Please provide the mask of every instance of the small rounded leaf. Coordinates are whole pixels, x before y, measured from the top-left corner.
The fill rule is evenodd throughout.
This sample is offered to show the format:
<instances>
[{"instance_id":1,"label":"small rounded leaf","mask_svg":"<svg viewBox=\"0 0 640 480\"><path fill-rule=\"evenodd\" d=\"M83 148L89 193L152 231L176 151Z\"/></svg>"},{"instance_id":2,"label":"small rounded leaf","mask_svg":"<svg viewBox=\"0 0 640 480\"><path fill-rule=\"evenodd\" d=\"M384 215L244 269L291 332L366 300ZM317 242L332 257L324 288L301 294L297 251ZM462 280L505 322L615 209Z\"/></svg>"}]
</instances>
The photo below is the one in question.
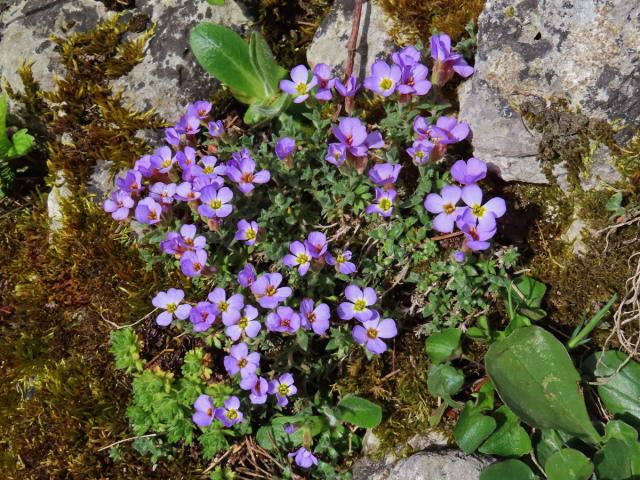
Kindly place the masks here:
<instances>
[{"instance_id":1,"label":"small rounded leaf","mask_svg":"<svg viewBox=\"0 0 640 480\"><path fill-rule=\"evenodd\" d=\"M521 461L513 459L491 465L482 472L480 476L480 480L536 480L538 478L530 468L524 463Z\"/></svg>"},{"instance_id":2,"label":"small rounded leaf","mask_svg":"<svg viewBox=\"0 0 640 480\"><path fill-rule=\"evenodd\" d=\"M574 449L566 448L559 451L552 455L544 467L549 480L586 480L590 478L594 471L594 467L590 460L585 455L579 451Z\"/></svg>"}]
</instances>

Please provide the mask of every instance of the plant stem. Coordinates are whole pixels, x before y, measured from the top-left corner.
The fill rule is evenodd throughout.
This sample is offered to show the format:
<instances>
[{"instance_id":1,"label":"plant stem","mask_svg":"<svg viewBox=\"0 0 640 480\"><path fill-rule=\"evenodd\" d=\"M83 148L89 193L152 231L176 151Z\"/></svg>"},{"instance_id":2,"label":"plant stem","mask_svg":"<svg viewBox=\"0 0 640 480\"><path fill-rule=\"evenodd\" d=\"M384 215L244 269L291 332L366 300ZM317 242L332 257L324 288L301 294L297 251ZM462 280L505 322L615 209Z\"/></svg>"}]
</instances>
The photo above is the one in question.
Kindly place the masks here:
<instances>
[{"instance_id":1,"label":"plant stem","mask_svg":"<svg viewBox=\"0 0 640 480\"><path fill-rule=\"evenodd\" d=\"M351 35L347 44L348 55L345 67L345 82L347 82L353 72L354 63L358 37L359 28L362 10L362 0L355 0L352 28ZM355 105L355 96L350 97L345 97L345 111L350 114L353 110Z\"/></svg>"},{"instance_id":2,"label":"plant stem","mask_svg":"<svg viewBox=\"0 0 640 480\"><path fill-rule=\"evenodd\" d=\"M586 325L576 334L570 339L567 345L567 349L571 350L575 348L581 343L583 339L587 337L603 319L613 304L617 299L617 294L614 294L604 307L598 311Z\"/></svg>"}]
</instances>

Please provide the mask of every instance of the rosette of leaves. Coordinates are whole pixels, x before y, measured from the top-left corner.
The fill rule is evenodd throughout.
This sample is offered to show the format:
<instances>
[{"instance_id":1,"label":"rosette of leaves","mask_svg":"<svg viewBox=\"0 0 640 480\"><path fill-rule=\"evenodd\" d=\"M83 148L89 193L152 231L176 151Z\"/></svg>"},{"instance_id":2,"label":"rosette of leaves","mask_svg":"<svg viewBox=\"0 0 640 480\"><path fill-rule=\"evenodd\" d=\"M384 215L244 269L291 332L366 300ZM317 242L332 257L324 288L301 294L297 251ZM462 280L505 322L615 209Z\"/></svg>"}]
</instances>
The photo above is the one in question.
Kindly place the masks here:
<instances>
[{"instance_id":1,"label":"rosette of leaves","mask_svg":"<svg viewBox=\"0 0 640 480\"><path fill-rule=\"evenodd\" d=\"M28 134L26 129L21 129L15 132L10 138L6 127L7 109L8 111L6 95L0 95L0 198L4 196L7 189L12 184L15 177L15 172L9 163L12 160L24 156L31 150L34 141L34 137Z\"/></svg>"}]
</instances>

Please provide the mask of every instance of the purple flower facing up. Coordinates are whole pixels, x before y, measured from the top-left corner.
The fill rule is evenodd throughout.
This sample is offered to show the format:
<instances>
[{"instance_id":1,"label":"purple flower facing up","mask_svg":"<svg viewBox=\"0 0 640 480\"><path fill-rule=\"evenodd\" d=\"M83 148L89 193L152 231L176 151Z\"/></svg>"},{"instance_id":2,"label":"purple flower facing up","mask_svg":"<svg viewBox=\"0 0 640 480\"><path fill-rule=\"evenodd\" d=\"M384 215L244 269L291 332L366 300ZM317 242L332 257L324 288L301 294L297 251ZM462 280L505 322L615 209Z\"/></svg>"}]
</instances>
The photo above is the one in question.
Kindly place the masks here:
<instances>
[{"instance_id":1,"label":"purple flower facing up","mask_svg":"<svg viewBox=\"0 0 640 480\"><path fill-rule=\"evenodd\" d=\"M389 318L381 320L379 315L376 311L371 319L362 322L362 325L357 325L353 328L352 335L353 339L359 344L365 346L372 354L380 354L387 350L387 345L382 339L394 338L397 334L397 329L394 320Z\"/></svg>"},{"instance_id":2,"label":"purple flower facing up","mask_svg":"<svg viewBox=\"0 0 640 480\"><path fill-rule=\"evenodd\" d=\"M111 213L113 219L119 221L128 218L130 209L134 206L134 201L129 194L121 190L116 190L110 194L110 197L104 201L103 208L106 212Z\"/></svg>"},{"instance_id":3,"label":"purple flower facing up","mask_svg":"<svg viewBox=\"0 0 640 480\"><path fill-rule=\"evenodd\" d=\"M385 190L378 188L375 189L376 195L375 202L369 205L365 210L367 214L376 213L386 218L392 215L396 192L395 190Z\"/></svg>"},{"instance_id":4,"label":"purple flower facing up","mask_svg":"<svg viewBox=\"0 0 640 480\"><path fill-rule=\"evenodd\" d=\"M254 184L262 184L267 183L270 179L270 172L267 170L262 170L256 173L254 173L256 166L255 162L249 158L244 158L235 165L227 167L227 174L230 179L239 185L239 190L246 195L250 193L255 188Z\"/></svg>"},{"instance_id":5,"label":"purple flower facing up","mask_svg":"<svg viewBox=\"0 0 640 480\"><path fill-rule=\"evenodd\" d=\"M276 395L278 406L286 406L289 402L288 397L295 395L297 392L297 388L294 384L294 377L289 373L285 373L278 378L269 382L269 393Z\"/></svg>"},{"instance_id":6,"label":"purple flower facing up","mask_svg":"<svg viewBox=\"0 0 640 480\"><path fill-rule=\"evenodd\" d=\"M265 322L268 331L272 332L289 333L294 334L300 327L300 317L291 307L281 306L274 311L268 314Z\"/></svg>"},{"instance_id":7,"label":"purple flower facing up","mask_svg":"<svg viewBox=\"0 0 640 480\"><path fill-rule=\"evenodd\" d=\"M268 396L268 384L267 380L254 374L251 374L241 380L240 387L244 390L250 391L249 397L252 404L257 405L266 403Z\"/></svg>"},{"instance_id":8,"label":"purple flower facing up","mask_svg":"<svg viewBox=\"0 0 640 480\"><path fill-rule=\"evenodd\" d=\"M181 201L187 202L192 201L198 200L200 197L200 192L194 190L191 182L186 181L181 183L176 187L175 198Z\"/></svg>"},{"instance_id":9,"label":"purple flower facing up","mask_svg":"<svg viewBox=\"0 0 640 480\"><path fill-rule=\"evenodd\" d=\"M181 130L188 135L195 135L200 132L200 118L196 116L192 115L184 115L179 121L176 127Z\"/></svg>"},{"instance_id":10,"label":"purple flower facing up","mask_svg":"<svg viewBox=\"0 0 640 480\"><path fill-rule=\"evenodd\" d=\"M310 253L312 258L317 259L322 258L325 254L327 250L328 243L326 237L326 235L320 232L314 231L310 232L307 238L304 243L306 247Z\"/></svg>"},{"instance_id":11,"label":"purple flower facing up","mask_svg":"<svg viewBox=\"0 0 640 480\"><path fill-rule=\"evenodd\" d=\"M449 116L442 116L438 118L435 125L430 125L424 117L420 116L416 116L413 125L414 132L418 135L419 139L427 139L436 144L446 145L459 142L467 138L470 132L469 125L465 122L459 122L455 117Z\"/></svg>"},{"instance_id":12,"label":"purple flower facing up","mask_svg":"<svg viewBox=\"0 0 640 480\"><path fill-rule=\"evenodd\" d=\"M280 303L286 300L291 295L292 291L290 287L279 287L282 281L282 275L276 272L261 275L255 280L251 286L251 290L261 307L268 309L273 309Z\"/></svg>"},{"instance_id":13,"label":"purple flower facing up","mask_svg":"<svg viewBox=\"0 0 640 480\"><path fill-rule=\"evenodd\" d=\"M249 150L245 148L237 152L232 153L232 159L227 162L227 168L232 166L238 168L242 160L253 160L253 159Z\"/></svg>"},{"instance_id":14,"label":"purple flower facing up","mask_svg":"<svg viewBox=\"0 0 640 480\"><path fill-rule=\"evenodd\" d=\"M127 193L131 195L137 194L143 190L142 179L142 174L138 171L134 170L130 170L126 172L125 177L118 177L116 180L116 186L122 191Z\"/></svg>"},{"instance_id":15,"label":"purple flower facing up","mask_svg":"<svg viewBox=\"0 0 640 480\"><path fill-rule=\"evenodd\" d=\"M225 427L229 428L243 420L243 413L239 410L240 406L240 400L235 396L230 396L224 403L224 407L217 408L215 411L215 418L219 420Z\"/></svg>"},{"instance_id":16,"label":"purple flower facing up","mask_svg":"<svg viewBox=\"0 0 640 480\"><path fill-rule=\"evenodd\" d=\"M462 194L461 188L451 185L445 185L442 189L440 194L432 193L428 194L424 202L424 208L431 213L438 214L433 220L433 228L439 232L445 233L449 233L453 231L454 225L457 218L463 213L463 209L457 206Z\"/></svg>"},{"instance_id":17,"label":"purple flower facing up","mask_svg":"<svg viewBox=\"0 0 640 480\"><path fill-rule=\"evenodd\" d=\"M468 211L470 216L478 221L478 225L483 230L491 230L496 228L496 218L503 216L506 211L506 204L503 198L497 197L491 199L482 205L483 193L479 186L473 184L463 187L461 196L464 203L469 207Z\"/></svg>"},{"instance_id":18,"label":"purple flower facing up","mask_svg":"<svg viewBox=\"0 0 640 480\"><path fill-rule=\"evenodd\" d=\"M216 310L214 305L208 302L204 301L202 302L198 302L196 306L191 309L189 316L189 318L193 326L193 332L202 332L207 330L212 326L216 319Z\"/></svg>"},{"instance_id":19,"label":"purple flower facing up","mask_svg":"<svg viewBox=\"0 0 640 480\"><path fill-rule=\"evenodd\" d=\"M284 160L293 155L295 150L296 144L294 139L290 137L284 137L279 139L276 143L275 148L275 152L277 156L280 160Z\"/></svg>"},{"instance_id":20,"label":"purple flower facing up","mask_svg":"<svg viewBox=\"0 0 640 480\"><path fill-rule=\"evenodd\" d=\"M347 148L344 144L340 143L332 143L329 144L327 153L325 157L326 161L333 164L337 166L343 165L346 159Z\"/></svg>"},{"instance_id":21,"label":"purple flower facing up","mask_svg":"<svg viewBox=\"0 0 640 480\"><path fill-rule=\"evenodd\" d=\"M432 86L431 82L427 80L428 74L428 68L424 65L418 63L412 66L403 67L400 81L397 87L398 93L402 95L416 95L420 96L428 93Z\"/></svg>"},{"instance_id":22,"label":"purple flower facing up","mask_svg":"<svg viewBox=\"0 0 640 480\"><path fill-rule=\"evenodd\" d=\"M215 305L222 318L223 323L238 321L241 317L241 311L244 306L244 296L241 294L234 294L227 299L225 290L221 287L216 288L208 294L208 300Z\"/></svg>"},{"instance_id":23,"label":"purple flower facing up","mask_svg":"<svg viewBox=\"0 0 640 480\"><path fill-rule=\"evenodd\" d=\"M229 202L233 199L233 192L228 187L224 187L217 189L213 186L208 186L202 189L200 200L202 203L198 208L198 212L203 216L209 218L223 218L228 216L232 211L232 206Z\"/></svg>"},{"instance_id":24,"label":"purple flower facing up","mask_svg":"<svg viewBox=\"0 0 640 480\"><path fill-rule=\"evenodd\" d=\"M355 272L356 268L355 264L350 261L352 257L352 252L348 250L344 250L336 255L335 257L328 253L325 256L327 264L334 266L337 271L345 275L349 275Z\"/></svg>"},{"instance_id":25,"label":"purple flower facing up","mask_svg":"<svg viewBox=\"0 0 640 480\"><path fill-rule=\"evenodd\" d=\"M400 82L402 74L400 67L396 65L389 66L385 61L376 61L371 68L371 76L365 78L364 83L365 88L386 97L392 94L395 90L398 83Z\"/></svg>"},{"instance_id":26,"label":"purple flower facing up","mask_svg":"<svg viewBox=\"0 0 640 480\"><path fill-rule=\"evenodd\" d=\"M426 140L417 140L413 142L412 147L408 148L407 152L411 157L415 165L422 165L426 164L429 160L435 146L430 142Z\"/></svg>"},{"instance_id":27,"label":"purple flower facing up","mask_svg":"<svg viewBox=\"0 0 640 480\"><path fill-rule=\"evenodd\" d=\"M311 90L317 83L317 79L314 75L309 82L309 73L307 69L304 65L298 65L292 69L290 76L291 76L291 80L281 80L279 85L281 90L284 92L294 96L294 103L300 103L305 101L308 97Z\"/></svg>"},{"instance_id":28,"label":"purple flower facing up","mask_svg":"<svg viewBox=\"0 0 640 480\"><path fill-rule=\"evenodd\" d=\"M306 297L300 304L300 314L302 318L302 324L305 329L311 329L315 333L322 336L329 328L330 310L327 304L322 303L315 307L312 299Z\"/></svg>"},{"instance_id":29,"label":"purple flower facing up","mask_svg":"<svg viewBox=\"0 0 640 480\"><path fill-rule=\"evenodd\" d=\"M257 240L257 236L259 231L259 227L256 221L248 221L243 219L238 222L237 226L237 230L235 236L235 240L242 241L246 244L245 245L251 246L255 244Z\"/></svg>"},{"instance_id":30,"label":"purple flower facing up","mask_svg":"<svg viewBox=\"0 0 640 480\"><path fill-rule=\"evenodd\" d=\"M202 174L212 176L222 175L226 173L226 167L223 165L217 165L218 160L216 156L211 155L207 155L202 157L200 161L202 170Z\"/></svg>"},{"instance_id":31,"label":"purple flower facing up","mask_svg":"<svg viewBox=\"0 0 640 480\"><path fill-rule=\"evenodd\" d=\"M157 149L154 154L151 158L151 164L155 170L161 173L168 173L172 168L176 160L175 159L170 148L166 146L164 146Z\"/></svg>"},{"instance_id":32,"label":"purple flower facing up","mask_svg":"<svg viewBox=\"0 0 640 480\"><path fill-rule=\"evenodd\" d=\"M250 305L246 305L241 316L237 319L226 319L228 321L222 320L226 327L225 332L230 339L236 342L243 334L250 338L255 338L261 330L261 323L256 319L258 316L258 310L254 307Z\"/></svg>"},{"instance_id":33,"label":"purple flower facing up","mask_svg":"<svg viewBox=\"0 0 640 480\"><path fill-rule=\"evenodd\" d=\"M200 427L208 427L212 422L214 417L215 411L211 399L208 395L202 394L196 399L193 405L195 412L192 416L193 422Z\"/></svg>"},{"instance_id":34,"label":"purple flower facing up","mask_svg":"<svg viewBox=\"0 0 640 480\"><path fill-rule=\"evenodd\" d=\"M337 309L338 316L343 320L350 320L354 318L361 322L370 319L375 310L368 308L377 302L377 295L373 288L367 287L362 289L352 283L345 290L345 296L348 301L340 304Z\"/></svg>"},{"instance_id":35,"label":"purple flower facing up","mask_svg":"<svg viewBox=\"0 0 640 480\"><path fill-rule=\"evenodd\" d=\"M192 182L192 186L193 190L199 192L201 197L203 191L206 187L210 187L216 190L222 188L224 184L224 180L219 176L215 174L199 174L194 176ZM189 172L193 172L194 170L201 169L201 167L196 165L190 168Z\"/></svg>"},{"instance_id":36,"label":"purple flower facing up","mask_svg":"<svg viewBox=\"0 0 640 480\"><path fill-rule=\"evenodd\" d=\"M256 278L256 273L254 268L252 264L248 263L243 267L243 269L238 273L237 278L238 282L242 287L247 288L251 287Z\"/></svg>"},{"instance_id":37,"label":"purple flower facing up","mask_svg":"<svg viewBox=\"0 0 640 480\"><path fill-rule=\"evenodd\" d=\"M340 120L339 125L332 125L332 131L342 145L355 157L361 157L366 156L370 148L380 148L384 146L384 142L381 135L377 130L368 134L366 128L358 118L345 117Z\"/></svg>"},{"instance_id":38,"label":"purple flower facing up","mask_svg":"<svg viewBox=\"0 0 640 480\"><path fill-rule=\"evenodd\" d=\"M196 225L186 224L181 226L180 233L170 232L167 235L166 240L161 243L161 250L166 253L180 257L185 251L193 251L206 248L206 241L205 237L197 235Z\"/></svg>"},{"instance_id":39,"label":"purple flower facing up","mask_svg":"<svg viewBox=\"0 0 640 480\"><path fill-rule=\"evenodd\" d=\"M451 38L445 34L433 35L430 40L431 48L431 55L434 60L432 79L433 84L440 86L444 85L451 79L455 72L464 78L466 78L473 74L474 68L468 65L461 54L457 53L451 53Z\"/></svg>"},{"instance_id":40,"label":"purple flower facing up","mask_svg":"<svg viewBox=\"0 0 640 480\"><path fill-rule=\"evenodd\" d=\"M461 184L466 185L475 183L485 178L487 173L487 166L485 162L472 156L466 162L463 160L459 160L452 165L451 170L452 177Z\"/></svg>"},{"instance_id":41,"label":"purple flower facing up","mask_svg":"<svg viewBox=\"0 0 640 480\"><path fill-rule=\"evenodd\" d=\"M208 125L208 129L209 133L212 137L216 137L221 136L224 132L225 131L223 122L218 120L219 121L209 122Z\"/></svg>"},{"instance_id":42,"label":"purple flower facing up","mask_svg":"<svg viewBox=\"0 0 640 480\"><path fill-rule=\"evenodd\" d=\"M332 99L332 94L331 90L335 83L335 78L333 77L331 68L328 64L320 63L314 66L313 73L317 83L317 88L315 96L318 100L324 101L328 101Z\"/></svg>"},{"instance_id":43,"label":"purple flower facing up","mask_svg":"<svg viewBox=\"0 0 640 480\"><path fill-rule=\"evenodd\" d=\"M383 163L374 165L369 171L368 176L373 183L379 186L384 186L388 187L393 185L397 180L402 166L398 164Z\"/></svg>"},{"instance_id":44,"label":"purple flower facing up","mask_svg":"<svg viewBox=\"0 0 640 480\"><path fill-rule=\"evenodd\" d=\"M165 292L161 291L153 298L152 302L153 306L164 311L156 317L156 324L163 326L168 326L172 321L174 316L179 319L182 320L186 319L189 315L191 309L190 305L181 303L184 298L184 290L171 288Z\"/></svg>"},{"instance_id":45,"label":"purple flower facing up","mask_svg":"<svg viewBox=\"0 0 640 480\"><path fill-rule=\"evenodd\" d=\"M407 46L399 51L392 54L392 61L397 65L402 68L406 67L410 67L420 62L421 58L420 52L413 46Z\"/></svg>"},{"instance_id":46,"label":"purple flower facing up","mask_svg":"<svg viewBox=\"0 0 640 480\"><path fill-rule=\"evenodd\" d=\"M207 254L206 250L201 249L194 251L188 251L183 254L180 259L180 267L183 274L188 277L195 277L200 275L206 265L208 255Z\"/></svg>"},{"instance_id":47,"label":"purple flower facing up","mask_svg":"<svg viewBox=\"0 0 640 480\"><path fill-rule=\"evenodd\" d=\"M200 119L206 119L209 115L210 110L211 112L212 104L207 101L198 101L189 105L187 108L187 115L191 117L197 117Z\"/></svg>"},{"instance_id":48,"label":"purple flower facing up","mask_svg":"<svg viewBox=\"0 0 640 480\"><path fill-rule=\"evenodd\" d=\"M339 79L336 79L334 86L340 95L344 97L354 97L361 87L356 76L352 75L345 81L344 85Z\"/></svg>"},{"instance_id":49,"label":"purple flower facing up","mask_svg":"<svg viewBox=\"0 0 640 480\"><path fill-rule=\"evenodd\" d=\"M260 354L256 352L249 353L246 343L242 342L231 347L228 355L224 357L224 365L228 374L232 376L239 373L243 379L247 376L255 373L259 366L260 360Z\"/></svg>"},{"instance_id":50,"label":"purple flower facing up","mask_svg":"<svg viewBox=\"0 0 640 480\"><path fill-rule=\"evenodd\" d=\"M492 229L490 224L476 224L476 221L468 208L465 212L457 221L458 228L465 234L465 247L472 251L479 251L488 249L490 245L488 241L495 235L496 231L495 224Z\"/></svg>"},{"instance_id":51,"label":"purple flower facing up","mask_svg":"<svg viewBox=\"0 0 640 480\"><path fill-rule=\"evenodd\" d=\"M138 222L145 224L155 224L160 222L161 217L162 209L161 205L156 202L153 198L147 197L139 202L135 210L135 217Z\"/></svg>"},{"instance_id":52,"label":"purple flower facing up","mask_svg":"<svg viewBox=\"0 0 640 480\"><path fill-rule=\"evenodd\" d=\"M160 182L156 182L150 187L149 192L150 196L155 200L163 205L168 205L173 203L174 197L176 190L176 183L171 183L167 184Z\"/></svg>"},{"instance_id":53,"label":"purple flower facing up","mask_svg":"<svg viewBox=\"0 0 640 480\"><path fill-rule=\"evenodd\" d=\"M177 151L175 158L180 166L183 170L187 170L196 163L196 151L191 147L187 146L181 151Z\"/></svg>"},{"instance_id":54,"label":"purple flower facing up","mask_svg":"<svg viewBox=\"0 0 640 480\"><path fill-rule=\"evenodd\" d=\"M288 454L289 459L293 457L295 462L299 467L307 469L318 464L317 458L309 451L303 446L297 450Z\"/></svg>"},{"instance_id":55,"label":"purple flower facing up","mask_svg":"<svg viewBox=\"0 0 640 480\"><path fill-rule=\"evenodd\" d=\"M310 264L312 257L310 252L303 242L295 241L290 244L289 249L291 253L286 255L283 259L284 266L285 265L292 268L297 268L300 276L304 276L310 268Z\"/></svg>"}]
</instances>

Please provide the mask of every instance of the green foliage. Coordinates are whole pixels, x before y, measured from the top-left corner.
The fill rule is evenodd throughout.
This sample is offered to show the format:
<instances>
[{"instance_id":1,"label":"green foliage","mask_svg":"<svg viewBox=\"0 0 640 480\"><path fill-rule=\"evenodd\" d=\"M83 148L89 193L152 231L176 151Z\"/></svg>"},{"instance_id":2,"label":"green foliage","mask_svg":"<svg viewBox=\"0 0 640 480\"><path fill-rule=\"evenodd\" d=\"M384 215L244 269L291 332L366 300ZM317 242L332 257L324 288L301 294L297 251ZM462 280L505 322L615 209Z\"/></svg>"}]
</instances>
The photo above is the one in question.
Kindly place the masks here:
<instances>
[{"instance_id":1,"label":"green foliage","mask_svg":"<svg viewBox=\"0 0 640 480\"><path fill-rule=\"evenodd\" d=\"M458 403L453 400L452 396L460 392L464 383L464 376L461 371L447 364L433 365L429 370L427 385L428 383L429 392L434 396L439 397L444 399L446 403L453 407L458 406Z\"/></svg>"},{"instance_id":2,"label":"green foliage","mask_svg":"<svg viewBox=\"0 0 640 480\"><path fill-rule=\"evenodd\" d=\"M224 0L207 0L207 2L211 5L217 6L224 5Z\"/></svg>"},{"instance_id":3,"label":"green foliage","mask_svg":"<svg viewBox=\"0 0 640 480\"><path fill-rule=\"evenodd\" d=\"M565 448L556 452L551 457L545 465L545 470L548 480L588 480L593 473L594 467L591 461L581 452L577 450L569 448Z\"/></svg>"},{"instance_id":4,"label":"green foliage","mask_svg":"<svg viewBox=\"0 0 640 480\"><path fill-rule=\"evenodd\" d=\"M0 94L0 199L4 196L15 178L15 172L9 163L9 161L26 155L33 147L34 137L28 134L26 129L19 130L9 137L6 125L6 121L8 112L7 99L4 94Z\"/></svg>"},{"instance_id":5,"label":"green foliage","mask_svg":"<svg viewBox=\"0 0 640 480\"><path fill-rule=\"evenodd\" d=\"M433 363L441 363L445 361L450 360L459 354L461 345L462 331L456 328L447 328L440 332L434 333L427 338L425 347L430 359Z\"/></svg>"},{"instance_id":6,"label":"green foliage","mask_svg":"<svg viewBox=\"0 0 640 480\"><path fill-rule=\"evenodd\" d=\"M116 368L123 369L128 373L135 371L141 372L146 362L140 358L139 349L139 339L132 328L128 327L121 329L112 331L110 337L111 351L115 358Z\"/></svg>"},{"instance_id":7,"label":"green foliage","mask_svg":"<svg viewBox=\"0 0 640 480\"><path fill-rule=\"evenodd\" d=\"M341 420L363 428L374 428L378 426L382 419L382 410L380 406L366 399L354 395L350 395L340 400L336 408L337 417Z\"/></svg>"},{"instance_id":8,"label":"green foliage","mask_svg":"<svg viewBox=\"0 0 640 480\"><path fill-rule=\"evenodd\" d=\"M480 480L535 480L539 478L534 473L529 466L519 460L511 459L490 466L481 473Z\"/></svg>"},{"instance_id":9,"label":"green foliage","mask_svg":"<svg viewBox=\"0 0 640 480\"><path fill-rule=\"evenodd\" d=\"M456 443L465 453L471 453L477 450L482 444L495 430L497 426L496 420L492 417L482 413L482 409L476 408L472 402L468 402L461 413L454 430Z\"/></svg>"},{"instance_id":10,"label":"green foliage","mask_svg":"<svg viewBox=\"0 0 640 480\"><path fill-rule=\"evenodd\" d=\"M494 412L493 416L496 420L497 428L484 442L478 449L482 453L492 455L497 455L503 457L519 457L528 454L531 450L532 446L530 437L528 433L520 424L518 417L506 406L502 406Z\"/></svg>"}]
</instances>

